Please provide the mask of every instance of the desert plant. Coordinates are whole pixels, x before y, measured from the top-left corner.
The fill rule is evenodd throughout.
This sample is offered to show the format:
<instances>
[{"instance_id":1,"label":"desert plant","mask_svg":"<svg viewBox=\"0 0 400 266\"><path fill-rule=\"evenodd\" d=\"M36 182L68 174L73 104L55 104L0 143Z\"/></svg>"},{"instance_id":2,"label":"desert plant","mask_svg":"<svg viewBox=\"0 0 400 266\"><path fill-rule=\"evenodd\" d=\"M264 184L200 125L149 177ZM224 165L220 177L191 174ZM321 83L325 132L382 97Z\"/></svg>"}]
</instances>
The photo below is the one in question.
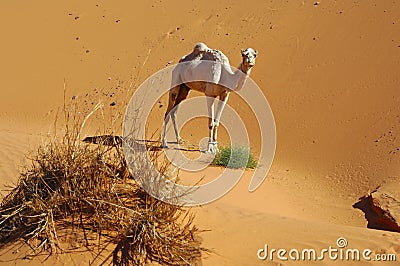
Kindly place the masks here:
<instances>
[{"instance_id":1,"label":"desert plant","mask_svg":"<svg viewBox=\"0 0 400 266\"><path fill-rule=\"evenodd\" d=\"M257 165L257 161L254 157L249 148L242 146L236 145L238 146L231 146L221 147L215 157L213 161L213 165L225 166L229 168L255 168Z\"/></svg>"},{"instance_id":2,"label":"desert plant","mask_svg":"<svg viewBox=\"0 0 400 266\"><path fill-rule=\"evenodd\" d=\"M50 137L29 156L30 164L21 172L17 186L0 203L0 249L9 246L16 248L21 241L33 249L30 256L36 256L44 253L50 255L68 251L79 243L81 247L93 253L95 260L107 261L117 265L141 265L153 261L166 265L187 265L199 260L203 249L196 235L200 232L192 223L193 217L188 210L182 207L168 204L150 196L136 183L126 164L119 141L88 143L80 141L81 130L88 118L102 106L98 105L93 111L86 116L79 115L74 108L64 108L65 128L62 137ZM152 176L152 169L145 164L139 164L135 174L140 174L143 179ZM153 159L158 156L153 152ZM103 255L107 250L109 255Z\"/></svg>"}]
</instances>

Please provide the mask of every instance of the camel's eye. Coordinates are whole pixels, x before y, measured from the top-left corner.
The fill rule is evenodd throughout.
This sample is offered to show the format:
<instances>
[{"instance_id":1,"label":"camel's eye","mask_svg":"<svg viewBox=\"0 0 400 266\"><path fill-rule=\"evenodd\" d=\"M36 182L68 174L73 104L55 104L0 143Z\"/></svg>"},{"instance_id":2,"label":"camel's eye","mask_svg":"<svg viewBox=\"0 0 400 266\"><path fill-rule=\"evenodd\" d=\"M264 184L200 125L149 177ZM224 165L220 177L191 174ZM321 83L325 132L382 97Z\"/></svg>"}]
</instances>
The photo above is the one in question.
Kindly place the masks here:
<instances>
[{"instance_id":1,"label":"camel's eye","mask_svg":"<svg viewBox=\"0 0 400 266\"><path fill-rule=\"evenodd\" d=\"M246 56L247 58L248 54L248 50L247 49L243 49L242 48L241 53L243 57Z\"/></svg>"}]
</instances>

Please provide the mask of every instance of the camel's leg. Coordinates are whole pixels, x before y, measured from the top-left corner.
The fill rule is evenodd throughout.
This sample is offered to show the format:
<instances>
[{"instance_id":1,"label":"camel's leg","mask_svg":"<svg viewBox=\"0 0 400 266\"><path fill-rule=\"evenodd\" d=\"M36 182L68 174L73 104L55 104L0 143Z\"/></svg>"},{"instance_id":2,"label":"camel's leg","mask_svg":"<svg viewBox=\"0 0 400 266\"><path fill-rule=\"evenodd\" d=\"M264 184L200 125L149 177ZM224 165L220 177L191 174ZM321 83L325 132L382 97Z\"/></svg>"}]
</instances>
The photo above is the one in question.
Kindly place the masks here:
<instances>
[{"instance_id":1,"label":"camel's leg","mask_svg":"<svg viewBox=\"0 0 400 266\"><path fill-rule=\"evenodd\" d=\"M214 108L215 99L218 94L220 94L216 92L219 90L218 80L219 81L221 77L221 62L213 62L212 69L210 79L208 83L206 83L205 93L208 97L207 99L209 118L209 123L210 135L208 144L208 148L206 152L207 153L217 154L217 144L216 137L214 134L215 123ZM211 98L208 96L212 96Z\"/></svg>"},{"instance_id":2,"label":"camel's leg","mask_svg":"<svg viewBox=\"0 0 400 266\"><path fill-rule=\"evenodd\" d=\"M174 107L175 106L175 102L179 93L180 87L181 86L176 86L172 88L171 88L169 92L169 96L168 105L165 115L164 123L163 127L162 142L162 147L167 147L166 136L166 128L169 121L171 115L171 111Z\"/></svg>"},{"instance_id":3,"label":"camel's leg","mask_svg":"<svg viewBox=\"0 0 400 266\"><path fill-rule=\"evenodd\" d=\"M217 137L218 129L220 121L221 116L224 108L227 102L229 97L229 93L225 91L225 92L220 95L219 98L220 101L219 102L217 108L215 119L214 131L213 136L215 140L216 143L217 141ZM217 144L216 146L216 150L218 151Z\"/></svg>"},{"instance_id":4,"label":"camel's leg","mask_svg":"<svg viewBox=\"0 0 400 266\"><path fill-rule=\"evenodd\" d=\"M190 88L185 85L186 84L181 84L180 87L180 89L172 110L171 111L171 117L174 129L177 142L179 144L183 142L181 137L180 137L176 121L176 114L178 107L179 103L180 103L185 99L186 99L189 92Z\"/></svg>"},{"instance_id":5,"label":"camel's leg","mask_svg":"<svg viewBox=\"0 0 400 266\"><path fill-rule=\"evenodd\" d=\"M216 144L213 133L214 133L214 129L215 125L214 120L214 107L215 97L213 97L207 96L207 104L209 120L209 127L210 133L208 145L208 149L207 149L206 153L210 153L215 154L216 152L215 148Z\"/></svg>"}]
</instances>

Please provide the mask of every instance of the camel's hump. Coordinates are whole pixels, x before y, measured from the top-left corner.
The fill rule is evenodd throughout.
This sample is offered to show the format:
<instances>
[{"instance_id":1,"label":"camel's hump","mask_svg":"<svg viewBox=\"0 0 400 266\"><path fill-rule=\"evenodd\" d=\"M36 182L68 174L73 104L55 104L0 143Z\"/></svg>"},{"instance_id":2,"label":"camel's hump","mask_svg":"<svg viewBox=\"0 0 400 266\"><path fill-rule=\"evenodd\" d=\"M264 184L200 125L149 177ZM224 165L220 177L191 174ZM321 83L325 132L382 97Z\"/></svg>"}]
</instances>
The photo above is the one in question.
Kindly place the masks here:
<instances>
[{"instance_id":1,"label":"camel's hump","mask_svg":"<svg viewBox=\"0 0 400 266\"><path fill-rule=\"evenodd\" d=\"M212 49L208 48L205 44L201 43L197 43L192 53L182 57L179 62L186 62L194 60L205 60L223 63L224 64L229 64L229 61L227 57L220 51L216 49Z\"/></svg>"},{"instance_id":2,"label":"camel's hump","mask_svg":"<svg viewBox=\"0 0 400 266\"><path fill-rule=\"evenodd\" d=\"M203 60L209 60L224 63L229 63L227 56L226 56L220 51L216 49L210 49L203 53Z\"/></svg>"},{"instance_id":3,"label":"camel's hump","mask_svg":"<svg viewBox=\"0 0 400 266\"><path fill-rule=\"evenodd\" d=\"M207 45L201 42L197 43L194 47L194 50L192 51L197 52L195 51L200 52L205 52L210 49Z\"/></svg>"}]
</instances>

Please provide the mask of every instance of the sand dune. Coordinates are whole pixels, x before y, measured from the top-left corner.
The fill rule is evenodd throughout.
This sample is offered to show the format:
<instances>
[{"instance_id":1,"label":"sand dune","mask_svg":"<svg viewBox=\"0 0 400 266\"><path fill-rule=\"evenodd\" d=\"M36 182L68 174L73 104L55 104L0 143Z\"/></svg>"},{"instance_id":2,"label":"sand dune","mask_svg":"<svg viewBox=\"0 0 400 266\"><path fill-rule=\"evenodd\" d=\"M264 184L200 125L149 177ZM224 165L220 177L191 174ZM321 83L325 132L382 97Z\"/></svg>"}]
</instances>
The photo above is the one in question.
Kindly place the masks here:
<instances>
[{"instance_id":1,"label":"sand dune","mask_svg":"<svg viewBox=\"0 0 400 266\"><path fill-rule=\"evenodd\" d=\"M2 40L0 47L2 58L0 69L2 76L0 104L0 188L17 181L18 168L27 151L36 146L53 125L54 117L62 107L65 83L67 101L74 96L89 99L82 108L91 108L101 99L105 105L104 116L108 117L114 112L124 112L126 104L136 87L150 75L168 65L177 63L180 57L190 52L196 42L203 41L210 47L223 50L234 67L240 63L240 49L247 47L258 49L259 55L251 76L265 94L273 111L277 127L277 149L271 170L262 186L256 192L248 193L247 188L252 171L248 170L237 187L219 201L192 209L197 214L196 223L200 228L212 230L202 234L204 246L216 252L203 258L204 265L293 265L291 261L260 261L256 252L266 244L275 248L311 248L320 249L335 245L338 237L346 237L350 248L371 249L373 254L385 252L400 255L400 235L396 233L367 229L363 213L351 207L358 199L382 184L400 180L400 96L399 92L400 36L400 2L386 0L356 1L243 1L235 3L227 1L120 1L116 3L96 1L64 1L60 3L44 0L30 3L8 2L1 3L0 18ZM249 110L234 93L228 103L244 118L249 118L246 124L255 152L259 152L261 134ZM182 136L195 145L208 134L205 119L191 122L183 128ZM165 94L153 111L149 124L150 130L160 129L168 98ZM375 261L354 263L324 260L316 262L301 262L294 265L384 265ZM181 178L214 178L222 169L212 167L199 174L181 172ZM89 255L81 254L48 263L80 265ZM105 127L94 120L89 123L87 134L95 134L98 127ZM10 265L6 260L16 256L8 253L0 256L0 265ZM16 260L11 265L40 264L40 261ZM223 131L220 136L221 144L229 141ZM114 130L120 135L120 126L116 124Z\"/></svg>"}]
</instances>

